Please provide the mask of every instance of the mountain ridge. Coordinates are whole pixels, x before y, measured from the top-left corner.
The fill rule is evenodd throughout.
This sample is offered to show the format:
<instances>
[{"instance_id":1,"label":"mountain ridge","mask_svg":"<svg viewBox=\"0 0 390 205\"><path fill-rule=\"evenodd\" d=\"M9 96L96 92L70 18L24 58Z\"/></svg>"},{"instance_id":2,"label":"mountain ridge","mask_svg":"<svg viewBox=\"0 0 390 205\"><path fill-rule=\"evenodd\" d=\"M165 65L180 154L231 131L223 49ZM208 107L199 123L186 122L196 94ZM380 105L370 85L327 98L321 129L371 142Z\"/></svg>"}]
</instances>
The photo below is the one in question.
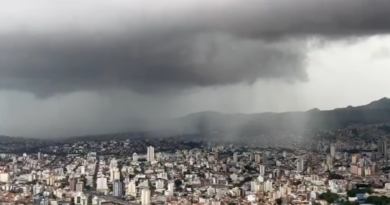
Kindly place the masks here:
<instances>
[{"instance_id":1,"label":"mountain ridge","mask_svg":"<svg viewBox=\"0 0 390 205\"><path fill-rule=\"evenodd\" d=\"M351 124L370 124L390 122L390 98L382 98L368 104L354 107L350 106L343 108L338 108L331 110L320 110L316 108L306 111L302 111L278 113L262 113L244 114L240 113L236 114L227 114L213 111L211 112L204 112L194 113L178 118L178 125L188 131L204 133L216 131L247 133L247 130L256 130L257 133L268 132L272 130L299 131L307 129L330 129L342 127Z\"/></svg>"}]
</instances>

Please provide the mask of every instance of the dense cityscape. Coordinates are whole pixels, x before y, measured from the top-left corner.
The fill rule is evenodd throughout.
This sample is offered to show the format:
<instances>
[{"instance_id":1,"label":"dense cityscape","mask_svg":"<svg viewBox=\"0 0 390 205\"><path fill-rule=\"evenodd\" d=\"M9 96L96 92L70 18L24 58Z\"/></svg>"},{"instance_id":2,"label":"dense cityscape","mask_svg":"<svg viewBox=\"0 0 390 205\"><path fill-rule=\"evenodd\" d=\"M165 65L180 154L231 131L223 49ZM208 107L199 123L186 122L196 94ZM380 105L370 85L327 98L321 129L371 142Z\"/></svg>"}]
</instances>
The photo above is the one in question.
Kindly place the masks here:
<instances>
[{"instance_id":1,"label":"dense cityscape","mask_svg":"<svg viewBox=\"0 0 390 205\"><path fill-rule=\"evenodd\" d=\"M105 137L75 138L68 142L54 142L42 140L9 141L6 147L2 147L0 172L1 192L1 204L69 205L134 204L148 205L153 204L210 204L214 205L231 204L339 204L388 204L390 199L390 173L387 140L390 135L387 124L360 125L356 124L341 129L310 131L301 136L288 136L293 141L289 146L260 146L255 139L242 143L238 146L233 142L208 140L192 135L161 138L121 134L111 135L107 141ZM268 144L273 145L280 139L268 136ZM20 153L21 147L30 152Z\"/></svg>"}]
</instances>

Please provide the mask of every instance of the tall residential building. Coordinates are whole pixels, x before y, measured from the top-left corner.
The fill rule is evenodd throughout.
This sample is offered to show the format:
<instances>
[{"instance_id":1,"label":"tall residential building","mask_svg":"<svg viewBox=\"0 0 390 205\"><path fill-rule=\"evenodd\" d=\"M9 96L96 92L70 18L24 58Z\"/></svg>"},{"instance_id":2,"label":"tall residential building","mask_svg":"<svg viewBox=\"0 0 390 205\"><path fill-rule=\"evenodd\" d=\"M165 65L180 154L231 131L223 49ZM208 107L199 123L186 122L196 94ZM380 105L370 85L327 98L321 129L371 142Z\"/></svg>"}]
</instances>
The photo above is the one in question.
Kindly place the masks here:
<instances>
[{"instance_id":1,"label":"tall residential building","mask_svg":"<svg viewBox=\"0 0 390 205\"><path fill-rule=\"evenodd\" d=\"M249 162L252 162L254 159L254 155L250 154L249 157Z\"/></svg>"},{"instance_id":2,"label":"tall residential building","mask_svg":"<svg viewBox=\"0 0 390 205\"><path fill-rule=\"evenodd\" d=\"M136 197L137 195L136 184L134 180L133 180L129 182L128 187L128 194L131 196Z\"/></svg>"},{"instance_id":3,"label":"tall residential building","mask_svg":"<svg viewBox=\"0 0 390 205\"><path fill-rule=\"evenodd\" d=\"M84 188L84 183L80 181L76 184L76 192L83 192Z\"/></svg>"},{"instance_id":4,"label":"tall residential building","mask_svg":"<svg viewBox=\"0 0 390 205\"><path fill-rule=\"evenodd\" d=\"M117 167L114 171L113 175L114 173L114 175L113 179L116 180L120 180L120 176L121 174L118 168Z\"/></svg>"},{"instance_id":5,"label":"tall residential building","mask_svg":"<svg viewBox=\"0 0 390 205\"><path fill-rule=\"evenodd\" d=\"M144 188L142 191L141 196L141 204L144 205L150 205L151 199L151 193L149 189L148 188Z\"/></svg>"},{"instance_id":6,"label":"tall residential building","mask_svg":"<svg viewBox=\"0 0 390 205\"><path fill-rule=\"evenodd\" d=\"M156 189L159 190L163 190L164 188L164 181L162 180L157 180L156 183Z\"/></svg>"},{"instance_id":7,"label":"tall residential building","mask_svg":"<svg viewBox=\"0 0 390 205\"><path fill-rule=\"evenodd\" d=\"M238 154L236 151L233 155L233 160L236 164L238 161Z\"/></svg>"},{"instance_id":8,"label":"tall residential building","mask_svg":"<svg viewBox=\"0 0 390 205\"><path fill-rule=\"evenodd\" d=\"M305 158L301 157L297 160L297 170L298 172L302 172L304 169L304 159Z\"/></svg>"},{"instance_id":9,"label":"tall residential building","mask_svg":"<svg viewBox=\"0 0 390 205\"><path fill-rule=\"evenodd\" d=\"M387 155L387 145L386 141L382 141L378 143L378 152L384 157L388 156Z\"/></svg>"},{"instance_id":10,"label":"tall residential building","mask_svg":"<svg viewBox=\"0 0 390 205\"><path fill-rule=\"evenodd\" d=\"M75 178L70 178L69 180L70 190L72 191L76 191L76 189L77 179Z\"/></svg>"},{"instance_id":11,"label":"tall residential building","mask_svg":"<svg viewBox=\"0 0 390 205\"><path fill-rule=\"evenodd\" d=\"M107 178L103 177L102 178L98 178L97 181L97 188L95 189L100 190L107 190L108 188L107 182Z\"/></svg>"},{"instance_id":12,"label":"tall residential building","mask_svg":"<svg viewBox=\"0 0 390 205\"><path fill-rule=\"evenodd\" d=\"M214 157L214 160L217 161L219 160L219 155L218 151L214 151L214 155L213 153Z\"/></svg>"},{"instance_id":13,"label":"tall residential building","mask_svg":"<svg viewBox=\"0 0 390 205\"><path fill-rule=\"evenodd\" d=\"M356 164L358 160L359 159L358 154L353 154L351 158L352 162L352 164Z\"/></svg>"},{"instance_id":14,"label":"tall residential building","mask_svg":"<svg viewBox=\"0 0 390 205\"><path fill-rule=\"evenodd\" d=\"M256 163L260 163L261 162L261 158L260 154L256 154L255 157L255 161Z\"/></svg>"},{"instance_id":15,"label":"tall residential building","mask_svg":"<svg viewBox=\"0 0 390 205\"><path fill-rule=\"evenodd\" d=\"M4 173L0 173L0 182L7 183L9 182L10 178L10 174L6 172Z\"/></svg>"},{"instance_id":16,"label":"tall residential building","mask_svg":"<svg viewBox=\"0 0 390 205\"><path fill-rule=\"evenodd\" d=\"M272 190L273 186L273 185L272 181L268 180L264 183L264 191L267 192Z\"/></svg>"},{"instance_id":17,"label":"tall residential building","mask_svg":"<svg viewBox=\"0 0 390 205\"><path fill-rule=\"evenodd\" d=\"M150 162L155 161L155 156L154 147L150 146L147 148L147 161L148 161Z\"/></svg>"},{"instance_id":18,"label":"tall residential building","mask_svg":"<svg viewBox=\"0 0 390 205\"><path fill-rule=\"evenodd\" d=\"M118 197L122 197L123 191L122 182L118 180L114 180L113 187L113 196Z\"/></svg>"},{"instance_id":19,"label":"tall residential building","mask_svg":"<svg viewBox=\"0 0 390 205\"><path fill-rule=\"evenodd\" d=\"M173 182L169 182L171 183L168 183L168 190L167 190L169 194L169 195L173 195L174 193L174 186L175 186Z\"/></svg>"},{"instance_id":20,"label":"tall residential building","mask_svg":"<svg viewBox=\"0 0 390 205\"><path fill-rule=\"evenodd\" d=\"M44 186L38 183L37 184L33 186L33 195L35 195L40 194L44 192L44 188L46 188Z\"/></svg>"},{"instance_id":21,"label":"tall residential building","mask_svg":"<svg viewBox=\"0 0 390 205\"><path fill-rule=\"evenodd\" d=\"M44 157L42 157L42 153L40 152L38 152L37 156L38 160L40 160Z\"/></svg>"},{"instance_id":22,"label":"tall residential building","mask_svg":"<svg viewBox=\"0 0 390 205\"><path fill-rule=\"evenodd\" d=\"M139 157L137 153L133 153L132 157L132 161L137 162L139 158Z\"/></svg>"},{"instance_id":23,"label":"tall residential building","mask_svg":"<svg viewBox=\"0 0 390 205\"><path fill-rule=\"evenodd\" d=\"M335 158L336 154L336 146L335 145L331 145L330 148L330 156L333 158Z\"/></svg>"},{"instance_id":24,"label":"tall residential building","mask_svg":"<svg viewBox=\"0 0 390 205\"><path fill-rule=\"evenodd\" d=\"M77 205L87 205L88 201L88 199L83 193L79 192L79 194L78 192L74 199L74 204Z\"/></svg>"},{"instance_id":25,"label":"tall residential building","mask_svg":"<svg viewBox=\"0 0 390 205\"><path fill-rule=\"evenodd\" d=\"M101 204L101 200L96 196L94 196L92 200L92 205L100 205Z\"/></svg>"},{"instance_id":26,"label":"tall residential building","mask_svg":"<svg viewBox=\"0 0 390 205\"><path fill-rule=\"evenodd\" d=\"M55 177L52 175L50 175L46 182L47 185L49 186L53 186L55 182Z\"/></svg>"},{"instance_id":27,"label":"tall residential building","mask_svg":"<svg viewBox=\"0 0 390 205\"><path fill-rule=\"evenodd\" d=\"M279 178L280 176L280 170L278 169L274 169L272 173L273 178Z\"/></svg>"},{"instance_id":28,"label":"tall residential building","mask_svg":"<svg viewBox=\"0 0 390 205\"><path fill-rule=\"evenodd\" d=\"M256 180L252 181L251 180L250 186L250 190L253 192L257 192L258 190L258 188L259 182Z\"/></svg>"},{"instance_id":29,"label":"tall residential building","mask_svg":"<svg viewBox=\"0 0 390 205\"><path fill-rule=\"evenodd\" d=\"M259 175L264 176L265 174L265 167L262 163L259 167Z\"/></svg>"},{"instance_id":30,"label":"tall residential building","mask_svg":"<svg viewBox=\"0 0 390 205\"><path fill-rule=\"evenodd\" d=\"M327 165L329 169L332 169L333 167L333 157L331 155L327 155L326 165Z\"/></svg>"}]
</instances>

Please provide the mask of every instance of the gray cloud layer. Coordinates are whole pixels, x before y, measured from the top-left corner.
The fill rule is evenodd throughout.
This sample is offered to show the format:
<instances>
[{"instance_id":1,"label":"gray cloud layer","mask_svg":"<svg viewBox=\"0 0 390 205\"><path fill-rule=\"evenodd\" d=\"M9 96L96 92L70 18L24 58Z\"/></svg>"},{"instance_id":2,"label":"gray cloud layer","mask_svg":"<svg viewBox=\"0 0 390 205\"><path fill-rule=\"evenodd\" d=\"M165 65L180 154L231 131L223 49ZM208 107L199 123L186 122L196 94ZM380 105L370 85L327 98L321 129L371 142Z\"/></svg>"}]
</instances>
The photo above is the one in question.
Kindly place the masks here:
<instances>
[{"instance_id":1,"label":"gray cloud layer","mask_svg":"<svg viewBox=\"0 0 390 205\"><path fill-rule=\"evenodd\" d=\"M213 86L244 83L252 83L259 79L270 78L293 80L306 80L305 63L305 38L313 36L338 37L363 36L387 33L390 29L390 0L296 0L287 2L283 0L216 0L212 2L202 0L194 1L181 1L169 0L161 4L150 1L132 2L118 0L110 1L55 1L39 0L29 3L16 0L0 8L0 88L4 89L29 91L41 96L46 96L61 92L68 92L84 90L119 89L130 89L143 93L163 93L195 87Z\"/></svg>"}]
</instances>

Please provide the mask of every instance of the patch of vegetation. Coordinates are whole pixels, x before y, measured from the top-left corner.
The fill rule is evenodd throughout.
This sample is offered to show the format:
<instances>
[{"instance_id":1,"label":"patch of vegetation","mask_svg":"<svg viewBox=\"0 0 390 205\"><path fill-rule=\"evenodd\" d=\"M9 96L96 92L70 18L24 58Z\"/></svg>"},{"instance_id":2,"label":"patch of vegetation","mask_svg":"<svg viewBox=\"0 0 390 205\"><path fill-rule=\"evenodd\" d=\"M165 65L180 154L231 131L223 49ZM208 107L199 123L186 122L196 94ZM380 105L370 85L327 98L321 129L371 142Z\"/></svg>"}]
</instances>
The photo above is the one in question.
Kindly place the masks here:
<instances>
[{"instance_id":1,"label":"patch of vegetation","mask_svg":"<svg viewBox=\"0 0 390 205\"><path fill-rule=\"evenodd\" d=\"M334 193L330 192L330 190L326 190L328 191L319 195L319 198L324 200L328 202L330 204L335 202L339 197L339 195Z\"/></svg>"},{"instance_id":2,"label":"patch of vegetation","mask_svg":"<svg viewBox=\"0 0 390 205\"><path fill-rule=\"evenodd\" d=\"M335 180L340 180L344 179L344 177L338 174L332 173L330 173L328 178L330 179L328 180L337 179Z\"/></svg>"},{"instance_id":3,"label":"patch of vegetation","mask_svg":"<svg viewBox=\"0 0 390 205\"><path fill-rule=\"evenodd\" d=\"M373 190L369 188L361 188L359 189L353 189L347 192L348 197L355 197L357 193L358 194L366 194L364 193L372 194L373 192Z\"/></svg>"},{"instance_id":4,"label":"patch of vegetation","mask_svg":"<svg viewBox=\"0 0 390 205\"><path fill-rule=\"evenodd\" d=\"M377 205L385 205L390 204L390 197L382 196L371 196L367 198L366 203L369 203Z\"/></svg>"}]
</instances>

